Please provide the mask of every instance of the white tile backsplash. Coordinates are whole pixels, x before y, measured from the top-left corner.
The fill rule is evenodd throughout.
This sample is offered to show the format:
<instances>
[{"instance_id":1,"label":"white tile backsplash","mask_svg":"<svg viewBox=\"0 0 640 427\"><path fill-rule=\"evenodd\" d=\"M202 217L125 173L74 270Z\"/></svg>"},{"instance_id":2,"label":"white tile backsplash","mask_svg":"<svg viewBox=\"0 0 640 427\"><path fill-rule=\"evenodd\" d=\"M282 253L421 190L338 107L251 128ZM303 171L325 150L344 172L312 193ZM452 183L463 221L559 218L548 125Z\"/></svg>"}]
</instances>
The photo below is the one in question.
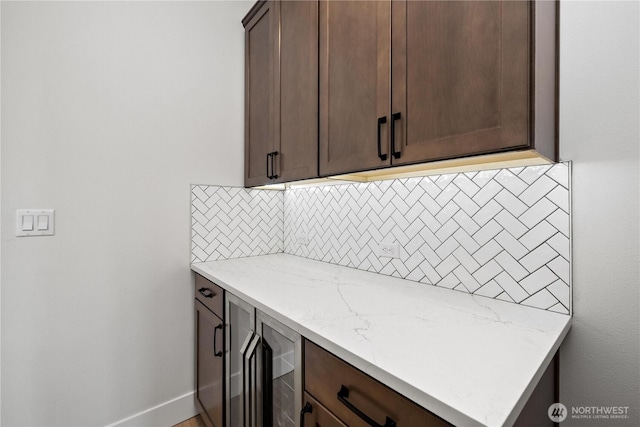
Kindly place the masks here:
<instances>
[{"instance_id":1,"label":"white tile backsplash","mask_svg":"<svg viewBox=\"0 0 640 427\"><path fill-rule=\"evenodd\" d=\"M570 310L569 178L568 163L560 164L454 174L376 182L286 190L284 197L284 252L296 255L462 291L565 313ZM381 258L375 255L375 247L381 242L399 242L402 249L400 259ZM295 233L302 229L309 230L309 243L305 245L296 244Z\"/></svg>"},{"instance_id":2,"label":"white tile backsplash","mask_svg":"<svg viewBox=\"0 0 640 427\"><path fill-rule=\"evenodd\" d=\"M191 199L192 221L191 262L209 261L283 252L283 193L278 191L255 190L242 188L198 185L192 185L191 190Z\"/></svg>"},{"instance_id":3,"label":"white tile backsplash","mask_svg":"<svg viewBox=\"0 0 640 427\"><path fill-rule=\"evenodd\" d=\"M536 166L364 183L292 189L283 192L211 186L192 186L192 262L231 258L282 252L406 279L567 314L571 308L570 273L569 164L561 163L548 166ZM380 242L400 243L400 259L378 257L377 249ZM308 234L308 244L300 244L297 237L301 233Z\"/></svg>"}]
</instances>

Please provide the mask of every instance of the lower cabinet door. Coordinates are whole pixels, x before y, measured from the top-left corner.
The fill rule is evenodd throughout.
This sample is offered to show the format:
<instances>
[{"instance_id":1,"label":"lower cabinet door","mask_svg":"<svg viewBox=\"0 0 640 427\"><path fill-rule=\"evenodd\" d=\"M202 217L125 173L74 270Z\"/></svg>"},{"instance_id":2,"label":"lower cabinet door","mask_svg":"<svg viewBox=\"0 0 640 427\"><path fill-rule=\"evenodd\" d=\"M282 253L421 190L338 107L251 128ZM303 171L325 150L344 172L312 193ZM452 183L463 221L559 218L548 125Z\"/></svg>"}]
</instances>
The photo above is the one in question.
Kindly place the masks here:
<instances>
[{"instance_id":1,"label":"lower cabinet door","mask_svg":"<svg viewBox=\"0 0 640 427\"><path fill-rule=\"evenodd\" d=\"M261 338L261 351L257 352L257 402L258 422L256 427L297 427L297 421L301 409L302 391L302 340L300 335L257 309L256 318L256 329Z\"/></svg>"},{"instance_id":2,"label":"lower cabinet door","mask_svg":"<svg viewBox=\"0 0 640 427\"><path fill-rule=\"evenodd\" d=\"M196 299L195 303L196 323L196 404L207 427L223 427L224 417L224 336L224 322Z\"/></svg>"},{"instance_id":3,"label":"lower cabinet door","mask_svg":"<svg viewBox=\"0 0 640 427\"><path fill-rule=\"evenodd\" d=\"M304 393L303 409L301 413L301 420L300 427L348 427L338 419L308 394L309 393Z\"/></svg>"}]
</instances>

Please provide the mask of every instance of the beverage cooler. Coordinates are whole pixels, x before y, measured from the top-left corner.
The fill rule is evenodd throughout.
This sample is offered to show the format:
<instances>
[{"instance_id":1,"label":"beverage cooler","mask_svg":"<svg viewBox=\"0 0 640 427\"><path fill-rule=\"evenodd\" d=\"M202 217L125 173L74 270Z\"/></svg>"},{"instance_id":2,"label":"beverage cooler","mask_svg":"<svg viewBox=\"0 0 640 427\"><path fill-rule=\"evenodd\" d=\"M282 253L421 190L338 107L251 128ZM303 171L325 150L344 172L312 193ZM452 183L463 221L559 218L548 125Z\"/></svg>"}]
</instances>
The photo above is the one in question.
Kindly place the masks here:
<instances>
[{"instance_id":1,"label":"beverage cooler","mask_svg":"<svg viewBox=\"0 0 640 427\"><path fill-rule=\"evenodd\" d=\"M299 334L242 300L227 292L225 315L227 332L226 337L226 427L299 427L299 415L301 410L302 392L302 340Z\"/></svg>"}]
</instances>

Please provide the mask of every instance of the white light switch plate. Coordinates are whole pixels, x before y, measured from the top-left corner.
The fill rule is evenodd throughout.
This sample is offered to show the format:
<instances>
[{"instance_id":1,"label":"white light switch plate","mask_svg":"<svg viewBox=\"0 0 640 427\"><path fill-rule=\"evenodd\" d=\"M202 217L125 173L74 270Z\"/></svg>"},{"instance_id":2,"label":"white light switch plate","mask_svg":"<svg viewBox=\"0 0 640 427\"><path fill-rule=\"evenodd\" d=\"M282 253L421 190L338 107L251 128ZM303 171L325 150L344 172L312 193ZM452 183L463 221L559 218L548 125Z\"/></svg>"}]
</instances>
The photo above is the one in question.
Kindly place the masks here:
<instances>
[{"instance_id":1,"label":"white light switch plate","mask_svg":"<svg viewBox=\"0 0 640 427\"><path fill-rule=\"evenodd\" d=\"M16 211L16 237L55 235L55 227L54 216L55 210L51 209L22 209Z\"/></svg>"}]
</instances>

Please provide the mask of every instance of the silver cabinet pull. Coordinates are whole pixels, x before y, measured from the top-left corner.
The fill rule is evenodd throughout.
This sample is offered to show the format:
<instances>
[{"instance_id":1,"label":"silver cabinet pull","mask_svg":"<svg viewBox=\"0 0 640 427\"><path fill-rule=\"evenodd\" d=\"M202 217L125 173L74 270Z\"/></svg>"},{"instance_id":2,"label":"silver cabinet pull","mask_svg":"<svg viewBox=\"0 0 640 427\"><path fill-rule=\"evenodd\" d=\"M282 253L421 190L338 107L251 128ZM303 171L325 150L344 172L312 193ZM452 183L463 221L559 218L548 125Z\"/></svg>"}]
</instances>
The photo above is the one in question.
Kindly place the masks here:
<instances>
[{"instance_id":1,"label":"silver cabinet pull","mask_svg":"<svg viewBox=\"0 0 640 427\"><path fill-rule=\"evenodd\" d=\"M244 421L245 427L256 426L256 405L257 401L256 388L256 368L253 362L258 346L261 337L257 334L254 334L244 354L245 359L243 365L243 387L247 388L243 390L246 401L244 408ZM248 389L249 393L245 393Z\"/></svg>"},{"instance_id":2,"label":"silver cabinet pull","mask_svg":"<svg viewBox=\"0 0 640 427\"><path fill-rule=\"evenodd\" d=\"M249 425L247 422L248 419L247 414L251 410L248 407L249 403L247 398L248 390L250 389L251 385L249 376L250 366L248 366L247 357L247 351L249 346L253 340L255 336L255 332L252 330L250 330L241 347L240 352L243 358L242 369L242 395L241 399L242 405L242 423L243 427L248 427Z\"/></svg>"},{"instance_id":3,"label":"silver cabinet pull","mask_svg":"<svg viewBox=\"0 0 640 427\"><path fill-rule=\"evenodd\" d=\"M249 344L247 350L246 348L245 358L249 361L255 356L255 352L258 345L260 341L260 336L256 334L254 334L250 344Z\"/></svg>"},{"instance_id":4,"label":"silver cabinet pull","mask_svg":"<svg viewBox=\"0 0 640 427\"><path fill-rule=\"evenodd\" d=\"M240 351L244 358L247 348L249 345L254 336L254 331L251 330L245 339L240 349Z\"/></svg>"}]
</instances>

